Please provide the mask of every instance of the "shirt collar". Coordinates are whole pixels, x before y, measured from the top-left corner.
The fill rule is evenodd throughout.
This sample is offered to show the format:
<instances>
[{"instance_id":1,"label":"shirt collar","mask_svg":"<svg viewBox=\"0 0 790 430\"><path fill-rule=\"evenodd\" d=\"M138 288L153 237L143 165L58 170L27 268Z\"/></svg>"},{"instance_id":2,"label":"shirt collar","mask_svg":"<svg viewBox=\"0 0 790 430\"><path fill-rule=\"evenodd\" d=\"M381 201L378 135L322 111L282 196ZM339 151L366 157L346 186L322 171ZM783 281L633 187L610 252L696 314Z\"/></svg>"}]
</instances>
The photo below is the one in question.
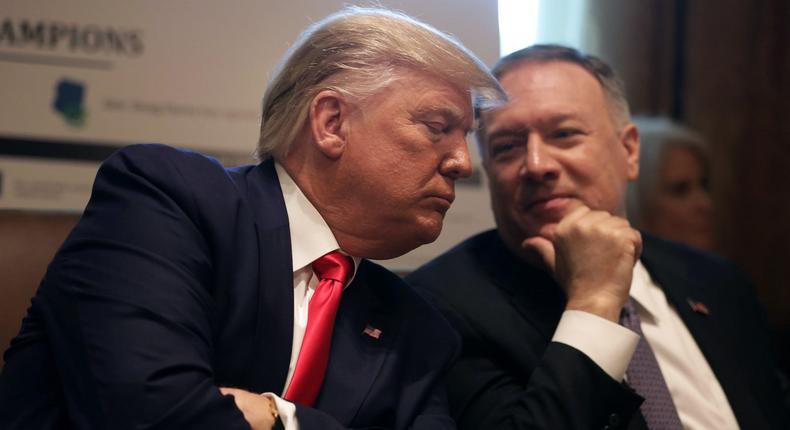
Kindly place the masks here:
<instances>
[{"instance_id":1,"label":"shirt collar","mask_svg":"<svg viewBox=\"0 0 790 430\"><path fill-rule=\"evenodd\" d=\"M650 291L650 287L656 285L643 263L638 260L635 265L633 271L632 283L629 295L636 303L640 307L645 311L647 317L652 319L657 322L658 318L658 305Z\"/></svg>"},{"instance_id":2,"label":"shirt collar","mask_svg":"<svg viewBox=\"0 0 790 430\"><path fill-rule=\"evenodd\" d=\"M331 230L317 210L299 188L284 168L280 164L275 162L275 169L283 195L289 223L292 255L292 263L294 272L302 269L320 257L332 251L337 250L347 255L339 246ZM354 263L354 274L346 285L350 284L362 258L352 256Z\"/></svg>"}]
</instances>

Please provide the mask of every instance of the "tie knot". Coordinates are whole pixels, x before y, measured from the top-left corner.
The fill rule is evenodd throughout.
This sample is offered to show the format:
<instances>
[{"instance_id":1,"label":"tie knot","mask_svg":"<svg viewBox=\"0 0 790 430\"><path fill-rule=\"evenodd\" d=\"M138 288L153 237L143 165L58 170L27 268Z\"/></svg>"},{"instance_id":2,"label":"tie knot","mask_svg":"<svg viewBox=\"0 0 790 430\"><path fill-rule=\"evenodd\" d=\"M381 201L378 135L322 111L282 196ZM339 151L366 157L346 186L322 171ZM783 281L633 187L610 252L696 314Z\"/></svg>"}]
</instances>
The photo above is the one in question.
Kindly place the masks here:
<instances>
[{"instance_id":1,"label":"tie knot","mask_svg":"<svg viewBox=\"0 0 790 430\"><path fill-rule=\"evenodd\" d=\"M332 251L314 261L312 265L313 270L320 280L327 279L332 279L344 285L353 269L353 260L349 257L337 251Z\"/></svg>"}]
</instances>

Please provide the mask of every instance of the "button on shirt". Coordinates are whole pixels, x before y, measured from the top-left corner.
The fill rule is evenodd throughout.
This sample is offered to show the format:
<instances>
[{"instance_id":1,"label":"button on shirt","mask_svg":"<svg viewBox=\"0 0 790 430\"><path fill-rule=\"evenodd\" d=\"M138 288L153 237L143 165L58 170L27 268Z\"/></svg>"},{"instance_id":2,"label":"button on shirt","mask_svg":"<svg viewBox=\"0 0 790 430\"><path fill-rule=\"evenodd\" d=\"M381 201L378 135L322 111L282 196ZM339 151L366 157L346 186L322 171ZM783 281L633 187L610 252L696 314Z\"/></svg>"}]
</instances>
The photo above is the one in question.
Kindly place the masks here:
<instances>
[{"instance_id":1,"label":"button on shirt","mask_svg":"<svg viewBox=\"0 0 790 430\"><path fill-rule=\"evenodd\" d=\"M630 295L636 303L636 308L642 323L642 332L653 350L683 425L685 429L739 429L737 421L724 392L694 339L672 305L668 301L663 291L650 276L643 264L638 261L634 268ZM620 381L624 379L626 371L639 339L637 334L617 324L586 312L569 310L564 312L553 337L553 341L564 343L578 349L589 357L614 379Z\"/></svg>"},{"instance_id":2,"label":"button on shirt","mask_svg":"<svg viewBox=\"0 0 790 430\"><path fill-rule=\"evenodd\" d=\"M294 298L294 324L292 350L286 381L282 393L286 392L293 376L308 321L308 306L319 280L312 270L312 262L327 253L340 248L330 229L319 213L280 164L275 162L275 169L283 195L289 223L292 255ZM272 393L264 393L269 397L275 400L284 426L286 430L299 430L298 422L295 415L295 405ZM354 273L344 288L348 287L351 283L361 260L357 257L352 257L354 264Z\"/></svg>"}]
</instances>

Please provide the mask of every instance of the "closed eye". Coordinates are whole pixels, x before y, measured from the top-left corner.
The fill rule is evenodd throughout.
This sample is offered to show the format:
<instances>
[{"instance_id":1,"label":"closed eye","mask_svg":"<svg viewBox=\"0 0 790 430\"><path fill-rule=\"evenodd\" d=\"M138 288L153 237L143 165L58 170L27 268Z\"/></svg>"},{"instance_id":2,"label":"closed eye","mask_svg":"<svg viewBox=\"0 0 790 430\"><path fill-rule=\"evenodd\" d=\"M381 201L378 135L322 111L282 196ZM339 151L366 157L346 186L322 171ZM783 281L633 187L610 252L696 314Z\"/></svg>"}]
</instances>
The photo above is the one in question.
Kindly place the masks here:
<instances>
[{"instance_id":1,"label":"closed eye","mask_svg":"<svg viewBox=\"0 0 790 430\"><path fill-rule=\"evenodd\" d=\"M564 139L569 138L583 134L581 130L573 128L560 128L551 133L551 137L555 139Z\"/></svg>"},{"instance_id":2,"label":"closed eye","mask_svg":"<svg viewBox=\"0 0 790 430\"><path fill-rule=\"evenodd\" d=\"M429 131L433 134L441 134L446 132L448 128L446 124L439 122L429 121L425 121L427 122L423 122L423 123Z\"/></svg>"}]
</instances>

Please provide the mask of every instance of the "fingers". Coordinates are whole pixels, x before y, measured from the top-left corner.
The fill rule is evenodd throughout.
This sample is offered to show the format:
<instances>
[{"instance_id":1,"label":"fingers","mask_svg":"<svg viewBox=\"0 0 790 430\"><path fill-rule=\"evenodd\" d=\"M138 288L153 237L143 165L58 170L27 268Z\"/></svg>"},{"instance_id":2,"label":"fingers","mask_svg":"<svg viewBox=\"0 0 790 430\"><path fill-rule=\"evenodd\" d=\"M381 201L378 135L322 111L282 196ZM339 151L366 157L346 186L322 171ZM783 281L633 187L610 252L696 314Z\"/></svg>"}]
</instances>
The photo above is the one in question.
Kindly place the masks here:
<instances>
[{"instance_id":1,"label":"fingers","mask_svg":"<svg viewBox=\"0 0 790 430\"><path fill-rule=\"evenodd\" d=\"M585 206L580 206L564 217L560 223L560 225L571 225L576 223L580 219L593 211L589 207Z\"/></svg>"},{"instance_id":2,"label":"fingers","mask_svg":"<svg viewBox=\"0 0 790 430\"><path fill-rule=\"evenodd\" d=\"M237 394L240 390L232 388L222 387L219 388L219 389L222 394L225 395L232 395Z\"/></svg>"},{"instance_id":3,"label":"fingers","mask_svg":"<svg viewBox=\"0 0 790 430\"><path fill-rule=\"evenodd\" d=\"M627 300L631 282L634 265L641 254L642 242L640 233L631 227L627 220L603 211L597 211L586 208L578 208L565 217L556 227L553 238L553 246L555 265L555 277L566 292L568 300L567 305L568 309L583 310L616 321L623 303Z\"/></svg>"},{"instance_id":4,"label":"fingers","mask_svg":"<svg viewBox=\"0 0 790 430\"><path fill-rule=\"evenodd\" d=\"M553 274L555 270L555 252L553 243L549 240L542 237L537 236L528 238L522 242L522 247L527 251L537 255L545 267Z\"/></svg>"},{"instance_id":5,"label":"fingers","mask_svg":"<svg viewBox=\"0 0 790 430\"><path fill-rule=\"evenodd\" d=\"M558 224L555 236L555 248L560 241L568 246L573 246L581 241L598 239L603 244L617 242L621 243L621 249L629 249L628 255L633 256L634 264L641 254L641 234L636 230L632 228L627 220L604 211L595 211L584 208L580 208L571 213Z\"/></svg>"}]
</instances>

